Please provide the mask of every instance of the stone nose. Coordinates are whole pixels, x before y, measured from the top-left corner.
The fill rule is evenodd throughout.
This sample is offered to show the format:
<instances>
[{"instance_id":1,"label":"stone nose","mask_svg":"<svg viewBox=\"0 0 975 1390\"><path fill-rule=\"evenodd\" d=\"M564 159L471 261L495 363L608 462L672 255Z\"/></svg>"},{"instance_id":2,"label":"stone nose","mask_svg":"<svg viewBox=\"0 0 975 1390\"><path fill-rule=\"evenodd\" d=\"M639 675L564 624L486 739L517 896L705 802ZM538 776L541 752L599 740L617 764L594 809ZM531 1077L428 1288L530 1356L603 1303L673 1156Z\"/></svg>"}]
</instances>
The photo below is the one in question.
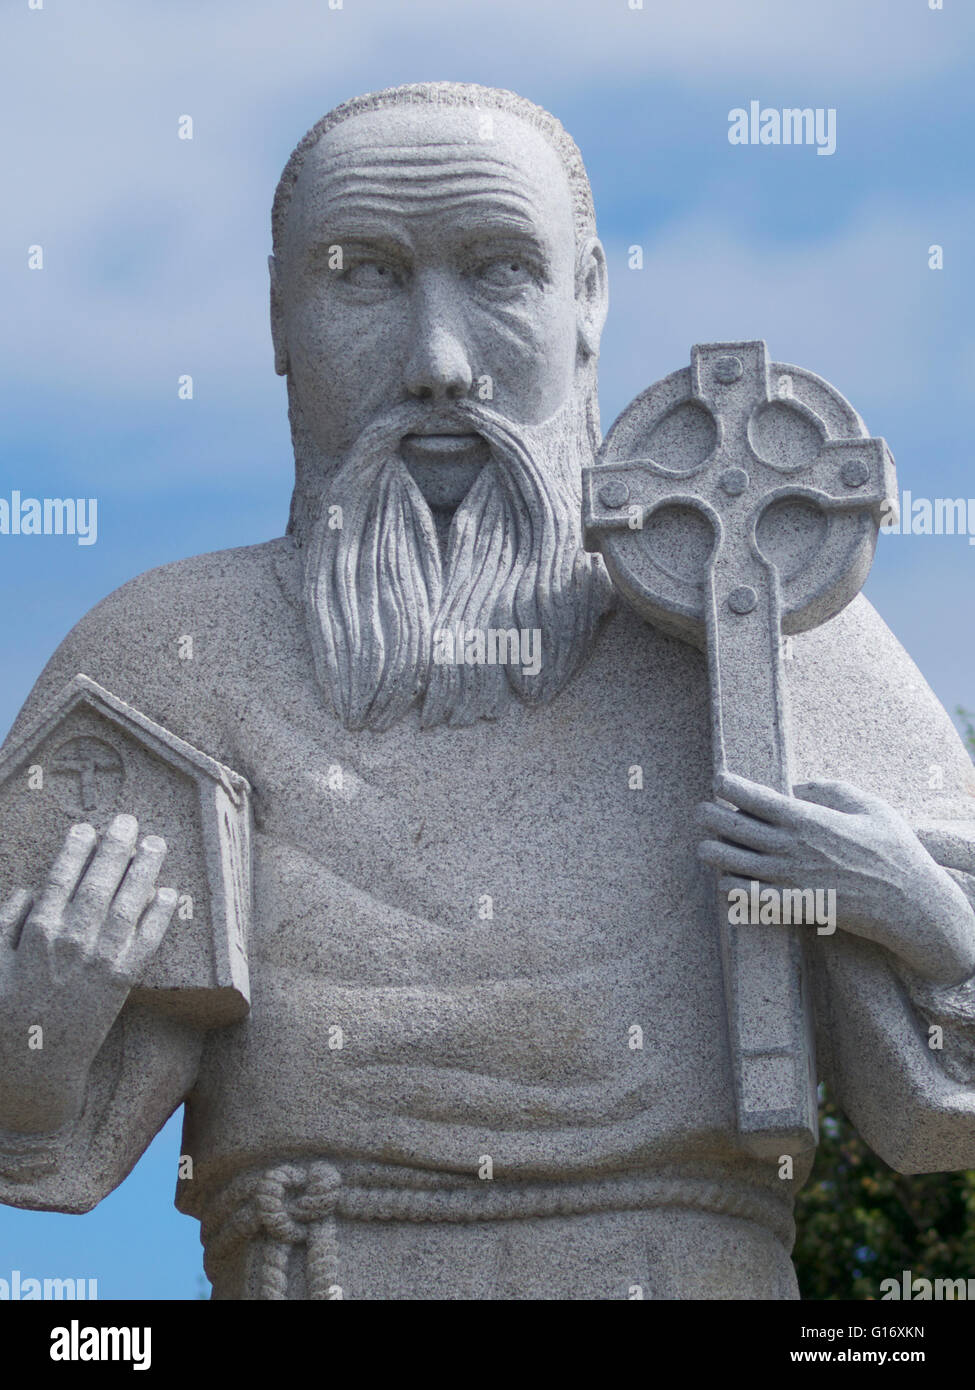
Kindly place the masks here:
<instances>
[{"instance_id":1,"label":"stone nose","mask_svg":"<svg viewBox=\"0 0 975 1390\"><path fill-rule=\"evenodd\" d=\"M427 277L420 275L415 285L410 350L404 374L404 384L408 393L416 399L442 401L462 399L470 392L473 378L463 323L456 311L449 285L443 283L439 277Z\"/></svg>"}]
</instances>

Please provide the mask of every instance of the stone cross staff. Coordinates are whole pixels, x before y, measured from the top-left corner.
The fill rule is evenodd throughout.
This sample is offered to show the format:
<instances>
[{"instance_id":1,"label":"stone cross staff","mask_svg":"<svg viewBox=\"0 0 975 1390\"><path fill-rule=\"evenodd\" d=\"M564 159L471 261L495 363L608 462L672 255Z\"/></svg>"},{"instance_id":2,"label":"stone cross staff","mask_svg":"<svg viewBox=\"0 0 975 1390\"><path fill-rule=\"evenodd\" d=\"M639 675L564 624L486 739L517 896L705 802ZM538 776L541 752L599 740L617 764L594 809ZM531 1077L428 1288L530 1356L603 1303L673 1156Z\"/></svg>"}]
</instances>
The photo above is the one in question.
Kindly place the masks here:
<instances>
[{"instance_id":1,"label":"stone cross staff","mask_svg":"<svg viewBox=\"0 0 975 1390\"><path fill-rule=\"evenodd\" d=\"M872 561L880 520L897 504L893 459L883 439L869 438L861 418L833 387L805 370L770 362L763 341L699 345L691 351L691 367L672 374L643 392L619 417L603 444L596 466L585 470L583 509L587 548L600 551L619 590L641 615L673 634L707 648L716 795L721 795L724 774L735 774L792 795L782 637L816 627L837 613L860 590ZM766 1157L805 1150L817 1142L816 1080L808 1000L803 987L803 941L794 926L733 925L726 892L718 891L717 902L739 1132L747 1149Z\"/></svg>"}]
</instances>

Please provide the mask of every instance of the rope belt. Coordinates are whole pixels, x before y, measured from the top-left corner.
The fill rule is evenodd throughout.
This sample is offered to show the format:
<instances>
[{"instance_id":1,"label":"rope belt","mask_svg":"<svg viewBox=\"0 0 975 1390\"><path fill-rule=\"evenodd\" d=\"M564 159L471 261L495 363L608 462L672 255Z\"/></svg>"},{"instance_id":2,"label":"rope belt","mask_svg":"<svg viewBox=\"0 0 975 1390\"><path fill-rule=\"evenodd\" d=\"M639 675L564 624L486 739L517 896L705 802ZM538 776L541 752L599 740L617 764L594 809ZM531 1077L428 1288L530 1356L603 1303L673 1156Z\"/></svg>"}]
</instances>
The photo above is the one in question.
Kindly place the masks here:
<instances>
[{"instance_id":1,"label":"rope belt","mask_svg":"<svg viewBox=\"0 0 975 1390\"><path fill-rule=\"evenodd\" d=\"M244 1298L278 1301L303 1296L288 1288L293 1250L305 1247L305 1299L318 1300L341 1298L336 1220L471 1222L495 1219L518 1219L668 1207L742 1218L768 1228L790 1249L795 1235L790 1202L727 1180L719 1182L661 1176L547 1184L458 1183L456 1176L424 1174L428 1187L413 1187L417 1175L410 1175L407 1186L392 1186L384 1173L349 1172L345 1179L331 1162L313 1160L241 1171L205 1199L200 1215L206 1272L213 1277L219 1265L246 1243Z\"/></svg>"},{"instance_id":2,"label":"rope belt","mask_svg":"<svg viewBox=\"0 0 975 1390\"><path fill-rule=\"evenodd\" d=\"M204 1230L205 1262L222 1260L244 1241L249 1243L246 1285L252 1299L286 1301L289 1297L289 1264L293 1247L305 1245L306 1299L324 1301L340 1296L335 1211L341 1179L337 1170L327 1162L318 1161L305 1165L284 1165L259 1173L244 1173L227 1186L221 1206L227 1213L214 1230L209 1220Z\"/></svg>"}]
</instances>

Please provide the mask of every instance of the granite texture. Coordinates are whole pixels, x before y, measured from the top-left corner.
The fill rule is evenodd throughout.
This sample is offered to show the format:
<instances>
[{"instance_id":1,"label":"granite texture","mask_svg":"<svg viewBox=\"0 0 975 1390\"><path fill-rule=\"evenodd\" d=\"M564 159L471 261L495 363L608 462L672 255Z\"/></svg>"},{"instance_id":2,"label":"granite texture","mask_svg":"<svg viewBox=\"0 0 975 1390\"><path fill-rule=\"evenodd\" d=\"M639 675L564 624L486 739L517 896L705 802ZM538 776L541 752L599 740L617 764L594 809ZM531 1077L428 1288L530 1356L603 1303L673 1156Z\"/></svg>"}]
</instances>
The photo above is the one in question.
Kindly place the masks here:
<instances>
[{"instance_id":1,"label":"granite texture","mask_svg":"<svg viewBox=\"0 0 975 1390\"><path fill-rule=\"evenodd\" d=\"M802 928L817 1068L875 1151L905 1173L975 1165L972 986L975 969L975 777L957 733L914 665L867 601L818 573L780 669L791 717L791 789L765 786L735 768L714 780L710 670L702 645L615 600L603 559L584 548L582 479L600 444L594 369L606 303L605 268L579 153L551 117L506 92L429 83L368 97L330 114L298 148L275 199L272 316L276 369L287 375L297 479L288 535L265 544L187 559L135 578L88 613L54 653L10 734L8 767L21 765L79 673L98 685L154 771L138 775L138 816L108 755L92 772L100 806L52 859L42 802L26 800L27 834L0 916L0 1200L27 1208L87 1211L120 1183L176 1106L187 1103L177 1206L198 1218L216 1298L441 1299L792 1298L792 1202L812 1163L809 1151L756 1154L740 1129L714 891L744 882L836 892L836 931ZM219 830L199 800L152 833L187 749L206 759L203 787L231 786L254 825L220 850L225 895L249 899L249 1013L229 1023L218 1008L173 1009L156 989L192 854ZM798 446L775 414L759 423L751 444L772 469L818 453L815 424L803 418ZM823 527L803 513L785 517L775 558L788 586L821 544ZM699 464L707 419L686 417L657 434L686 473ZM867 524L839 547L840 569L870 563ZM598 466L635 458L624 415ZM192 948L218 940L213 877ZM735 701L768 686L764 669L744 673ZM944 1051L928 1047L932 1018L945 1021Z\"/></svg>"}]
</instances>

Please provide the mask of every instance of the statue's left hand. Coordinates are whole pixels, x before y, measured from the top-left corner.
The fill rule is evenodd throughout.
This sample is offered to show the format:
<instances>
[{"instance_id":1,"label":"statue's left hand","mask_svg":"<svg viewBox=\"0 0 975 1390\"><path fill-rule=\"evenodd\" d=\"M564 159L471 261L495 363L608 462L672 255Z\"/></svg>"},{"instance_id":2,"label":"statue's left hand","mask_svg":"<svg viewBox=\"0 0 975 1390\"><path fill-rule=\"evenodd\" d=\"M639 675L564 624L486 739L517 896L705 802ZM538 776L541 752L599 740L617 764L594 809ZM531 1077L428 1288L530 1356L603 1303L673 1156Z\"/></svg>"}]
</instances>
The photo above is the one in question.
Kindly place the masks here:
<instances>
[{"instance_id":1,"label":"statue's left hand","mask_svg":"<svg viewBox=\"0 0 975 1390\"><path fill-rule=\"evenodd\" d=\"M716 780L715 792L738 809L710 801L699 807L699 827L710 836L699 844L699 857L719 872L722 890L749 888L754 880L764 887L835 892L836 924L844 930L876 942L898 955L910 969L937 985L955 985L975 974L975 912L962 889L929 855L905 819L886 802L843 781L812 781L796 785L792 798L742 777L722 773Z\"/></svg>"}]
</instances>

